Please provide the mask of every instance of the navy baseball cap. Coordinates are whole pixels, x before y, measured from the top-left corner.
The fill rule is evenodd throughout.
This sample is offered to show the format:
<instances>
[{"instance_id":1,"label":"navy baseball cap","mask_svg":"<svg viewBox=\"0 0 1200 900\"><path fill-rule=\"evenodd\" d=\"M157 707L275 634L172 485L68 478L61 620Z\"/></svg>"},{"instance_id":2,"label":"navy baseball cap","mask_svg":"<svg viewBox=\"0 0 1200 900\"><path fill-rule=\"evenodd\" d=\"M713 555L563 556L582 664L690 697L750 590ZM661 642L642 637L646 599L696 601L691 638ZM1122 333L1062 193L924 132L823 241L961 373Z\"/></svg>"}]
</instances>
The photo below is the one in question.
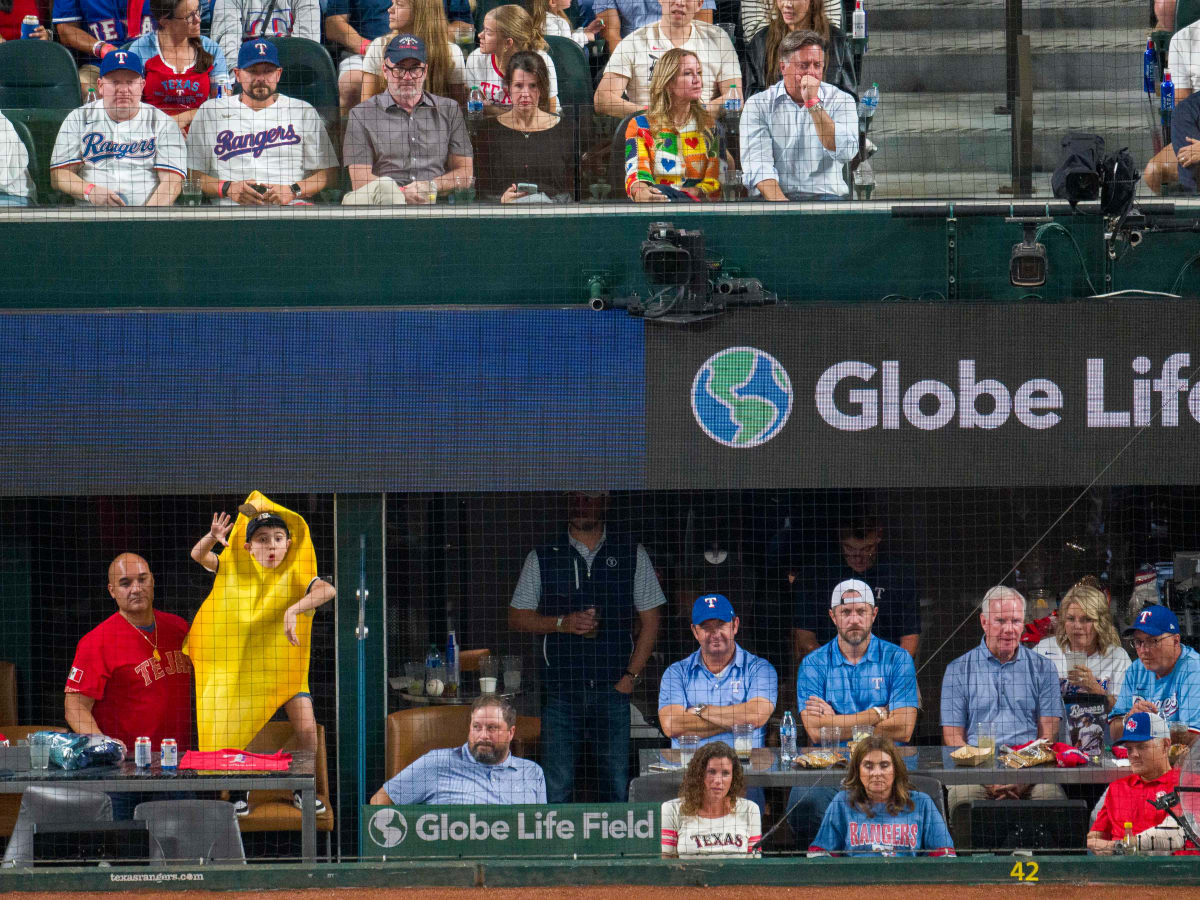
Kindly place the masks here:
<instances>
[{"instance_id":1,"label":"navy baseball cap","mask_svg":"<svg viewBox=\"0 0 1200 900\"><path fill-rule=\"evenodd\" d=\"M389 62L396 64L407 59L415 59L422 63L426 63L426 45L422 39L412 34L405 33L394 36L385 49L385 57Z\"/></svg>"},{"instance_id":2,"label":"navy baseball cap","mask_svg":"<svg viewBox=\"0 0 1200 900\"><path fill-rule=\"evenodd\" d=\"M111 51L101 60L99 68L99 76L103 77L117 70L127 70L144 77L144 67L143 62L137 54L126 50L117 49Z\"/></svg>"},{"instance_id":3,"label":"navy baseball cap","mask_svg":"<svg viewBox=\"0 0 1200 900\"><path fill-rule=\"evenodd\" d=\"M248 543L255 532L260 529L266 527L282 528L290 539L290 532L283 518L277 514L272 512L262 512L251 518L246 526L245 538Z\"/></svg>"},{"instance_id":4,"label":"navy baseball cap","mask_svg":"<svg viewBox=\"0 0 1200 900\"><path fill-rule=\"evenodd\" d=\"M1175 614L1165 606L1151 604L1138 613L1133 623L1121 633L1127 637L1139 631L1151 636L1180 633L1178 620Z\"/></svg>"},{"instance_id":5,"label":"navy baseball cap","mask_svg":"<svg viewBox=\"0 0 1200 900\"><path fill-rule=\"evenodd\" d=\"M237 68L244 69L259 63L268 63L276 67L281 68L277 49L272 42L261 39L244 42L240 49L237 61Z\"/></svg>"},{"instance_id":6,"label":"navy baseball cap","mask_svg":"<svg viewBox=\"0 0 1200 900\"><path fill-rule=\"evenodd\" d=\"M1144 742L1157 739L1170 738L1170 733L1167 725L1162 717L1156 714L1147 712L1138 712L1127 717L1120 738L1114 743Z\"/></svg>"},{"instance_id":7,"label":"navy baseball cap","mask_svg":"<svg viewBox=\"0 0 1200 900\"><path fill-rule=\"evenodd\" d=\"M698 598L694 603L692 613L692 625L699 625L706 621L715 619L724 622L731 622L736 616L730 601L722 594L707 594Z\"/></svg>"}]
</instances>

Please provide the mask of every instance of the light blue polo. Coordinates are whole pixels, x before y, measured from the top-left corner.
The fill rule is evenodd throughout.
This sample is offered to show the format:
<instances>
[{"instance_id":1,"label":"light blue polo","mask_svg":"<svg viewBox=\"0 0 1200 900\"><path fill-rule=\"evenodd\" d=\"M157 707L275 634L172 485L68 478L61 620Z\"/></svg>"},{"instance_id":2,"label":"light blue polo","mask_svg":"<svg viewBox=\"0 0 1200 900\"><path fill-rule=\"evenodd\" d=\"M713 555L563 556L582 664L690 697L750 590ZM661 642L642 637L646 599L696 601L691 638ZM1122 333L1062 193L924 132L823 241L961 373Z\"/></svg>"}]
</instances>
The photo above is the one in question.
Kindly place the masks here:
<instances>
[{"instance_id":1,"label":"light blue polo","mask_svg":"<svg viewBox=\"0 0 1200 900\"><path fill-rule=\"evenodd\" d=\"M479 804L496 805L546 803L546 789L543 771L537 763L509 754L505 761L492 765L476 761L465 743L458 748L433 750L421 757L389 780L384 787L392 802L399 805L412 804L456 805Z\"/></svg>"},{"instance_id":2,"label":"light blue polo","mask_svg":"<svg viewBox=\"0 0 1200 900\"><path fill-rule=\"evenodd\" d=\"M911 655L900 646L871 635L866 653L856 664L846 659L836 638L806 656L801 664L797 681L797 707L802 710L810 696L816 696L830 704L837 715L852 715L877 706L886 707L890 710L919 706L915 669Z\"/></svg>"},{"instance_id":3,"label":"light blue polo","mask_svg":"<svg viewBox=\"0 0 1200 900\"><path fill-rule=\"evenodd\" d=\"M774 708L777 700L778 680L775 668L767 661L744 650L741 646L737 646L732 661L720 674L711 673L704 663L699 649L688 657L671 665L660 680L659 711L668 706L679 705L685 708L698 705L729 706L743 703L754 698L768 699ZM701 739L701 744L720 741L733 745L733 737L730 731ZM753 739L755 748L764 746L765 726L755 730ZM678 739L672 739L672 746L678 747Z\"/></svg>"},{"instance_id":4,"label":"light blue polo","mask_svg":"<svg viewBox=\"0 0 1200 900\"><path fill-rule=\"evenodd\" d=\"M1180 655L1171 671L1161 678L1145 668L1140 660L1134 660L1127 668L1117 701L1110 714L1110 720L1127 714L1137 699L1144 699L1156 704L1162 717L1167 721L1185 723L1191 732L1200 732L1200 655L1190 647L1182 646Z\"/></svg>"}]
</instances>

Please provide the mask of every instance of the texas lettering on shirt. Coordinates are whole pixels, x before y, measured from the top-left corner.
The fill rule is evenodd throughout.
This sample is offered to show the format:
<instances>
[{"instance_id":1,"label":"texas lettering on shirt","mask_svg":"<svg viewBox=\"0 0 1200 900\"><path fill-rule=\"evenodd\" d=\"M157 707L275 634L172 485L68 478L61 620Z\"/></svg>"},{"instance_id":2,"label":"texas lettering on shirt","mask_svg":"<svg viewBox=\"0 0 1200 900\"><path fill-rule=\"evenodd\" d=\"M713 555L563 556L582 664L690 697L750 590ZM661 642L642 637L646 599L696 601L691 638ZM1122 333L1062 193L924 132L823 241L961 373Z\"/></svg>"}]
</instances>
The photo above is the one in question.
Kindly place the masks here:
<instances>
[{"instance_id":1,"label":"texas lettering on shirt","mask_svg":"<svg viewBox=\"0 0 1200 900\"><path fill-rule=\"evenodd\" d=\"M81 159L86 162L96 163L108 159L146 159L155 157L157 146L155 138L124 142L107 141L105 134L101 132L88 132L83 135Z\"/></svg>"},{"instance_id":2,"label":"texas lettering on shirt","mask_svg":"<svg viewBox=\"0 0 1200 900\"><path fill-rule=\"evenodd\" d=\"M190 660L182 651L170 650L164 650L161 662L152 657L148 657L133 668L142 678L144 686L149 686L153 683L169 675L180 674L188 674L192 672ZM85 673L83 669L71 667L67 680L74 683L81 683ZM68 686L67 692L78 692Z\"/></svg>"},{"instance_id":3,"label":"texas lettering on shirt","mask_svg":"<svg viewBox=\"0 0 1200 900\"><path fill-rule=\"evenodd\" d=\"M135 35L125 35L124 23L111 18L88 22L86 26L96 39L110 42L122 41ZM149 16L143 16L140 34L152 34L154 30L153 22Z\"/></svg>"},{"instance_id":4,"label":"texas lettering on shirt","mask_svg":"<svg viewBox=\"0 0 1200 900\"><path fill-rule=\"evenodd\" d=\"M288 124L253 133L237 134L228 129L218 133L213 150L215 158L224 161L250 152L254 158L259 158L265 151L274 147L301 144L301 139L292 124Z\"/></svg>"},{"instance_id":5,"label":"texas lettering on shirt","mask_svg":"<svg viewBox=\"0 0 1200 900\"><path fill-rule=\"evenodd\" d=\"M744 839L742 835L737 835L727 832L723 833L713 833L693 835L692 838L697 848L730 847L740 850L744 848Z\"/></svg>"}]
</instances>

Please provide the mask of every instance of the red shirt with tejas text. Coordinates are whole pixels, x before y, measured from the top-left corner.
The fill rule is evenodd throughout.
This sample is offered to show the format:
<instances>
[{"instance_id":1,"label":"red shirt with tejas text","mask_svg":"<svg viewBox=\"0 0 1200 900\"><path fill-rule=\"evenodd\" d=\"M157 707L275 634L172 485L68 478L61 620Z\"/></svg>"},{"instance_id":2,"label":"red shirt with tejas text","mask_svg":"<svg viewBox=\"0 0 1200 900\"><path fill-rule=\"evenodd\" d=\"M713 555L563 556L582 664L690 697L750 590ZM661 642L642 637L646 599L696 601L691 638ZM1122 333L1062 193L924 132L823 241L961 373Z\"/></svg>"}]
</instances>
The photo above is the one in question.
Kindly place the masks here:
<instances>
[{"instance_id":1,"label":"red shirt with tejas text","mask_svg":"<svg viewBox=\"0 0 1200 900\"><path fill-rule=\"evenodd\" d=\"M181 651L189 625L177 615L155 611L156 629L149 634L135 627L119 613L114 614L84 636L79 642L65 686L66 693L77 692L96 700L91 713L104 734L122 740L132 756L137 736L150 736L153 751L158 751L163 738L176 738L181 755L191 747L192 670L190 661Z\"/></svg>"}]
</instances>

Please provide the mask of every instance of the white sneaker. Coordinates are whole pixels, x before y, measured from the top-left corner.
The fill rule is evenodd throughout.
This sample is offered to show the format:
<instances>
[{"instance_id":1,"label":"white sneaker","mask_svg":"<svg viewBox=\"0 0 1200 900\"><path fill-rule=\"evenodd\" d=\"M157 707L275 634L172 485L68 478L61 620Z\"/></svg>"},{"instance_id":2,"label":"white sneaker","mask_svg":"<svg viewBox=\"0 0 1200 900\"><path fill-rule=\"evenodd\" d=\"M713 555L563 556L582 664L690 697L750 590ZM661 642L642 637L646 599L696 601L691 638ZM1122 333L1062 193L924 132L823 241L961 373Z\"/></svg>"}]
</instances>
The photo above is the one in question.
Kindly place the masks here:
<instances>
[{"instance_id":1,"label":"white sneaker","mask_svg":"<svg viewBox=\"0 0 1200 900\"><path fill-rule=\"evenodd\" d=\"M248 803L248 793L243 791L241 792L229 792L229 798L234 806L235 816L240 818L248 815L250 811Z\"/></svg>"},{"instance_id":2,"label":"white sneaker","mask_svg":"<svg viewBox=\"0 0 1200 900\"><path fill-rule=\"evenodd\" d=\"M324 813L327 808L319 796L314 796L315 808L315 813L319 815ZM293 792L293 805L298 809L302 809L302 795L301 791L297 790Z\"/></svg>"}]
</instances>

